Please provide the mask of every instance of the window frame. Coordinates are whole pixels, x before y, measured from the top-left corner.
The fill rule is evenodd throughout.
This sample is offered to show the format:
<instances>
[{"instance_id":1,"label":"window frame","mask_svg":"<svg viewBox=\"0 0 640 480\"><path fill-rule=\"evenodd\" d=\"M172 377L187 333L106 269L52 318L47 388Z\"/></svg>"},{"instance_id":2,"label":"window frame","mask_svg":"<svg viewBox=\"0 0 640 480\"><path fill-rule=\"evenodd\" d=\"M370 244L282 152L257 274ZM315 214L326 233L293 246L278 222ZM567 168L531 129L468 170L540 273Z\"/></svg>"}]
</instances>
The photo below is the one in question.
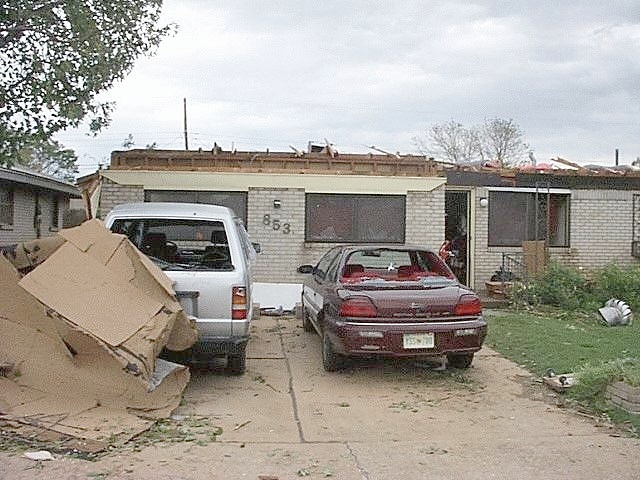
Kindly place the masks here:
<instances>
[{"instance_id":1,"label":"window frame","mask_svg":"<svg viewBox=\"0 0 640 480\"><path fill-rule=\"evenodd\" d=\"M247 226L248 212L248 192L244 191L228 191L206 190L170 190L144 189L144 202L177 202L178 200L151 199L152 195L157 195L161 196L165 194L177 196L181 195L187 197L178 201L185 203L195 203L215 205L219 205L231 208L238 217L242 219L243 223ZM212 203L202 198L207 195L224 195L238 197L242 197L243 206L242 211L238 211L234 206L223 201ZM191 196L195 197L193 199L189 198Z\"/></svg>"},{"instance_id":2,"label":"window frame","mask_svg":"<svg viewBox=\"0 0 640 480\"><path fill-rule=\"evenodd\" d=\"M3 183L4 184L0 184L0 225L6 226L10 227L14 225L15 219L15 189L11 185ZM2 212L6 210L6 219Z\"/></svg>"},{"instance_id":3,"label":"window frame","mask_svg":"<svg viewBox=\"0 0 640 480\"><path fill-rule=\"evenodd\" d=\"M523 241L530 241L535 240L535 233L529 230L530 225L535 223L535 202L536 188L530 188L513 189L509 188L499 188L495 187L489 189L489 199L487 225L487 246L491 248L506 248L521 247ZM527 216L525 211L521 217L525 221L523 238L517 243L513 243L497 239L493 225L497 218L504 218L503 212L496 212L492 210L492 206L499 202L496 197L501 194L523 195L524 204L532 203L534 207ZM549 195L549 200L553 203L555 199L561 198L566 210L562 223L564 224L565 236L565 241L561 243L551 243L551 235L542 234L548 238L541 238L537 240L548 240L548 248L570 248L571 244L570 226L571 210L571 191L564 189L555 189L539 188L536 193L546 201L547 195ZM546 214L547 208L542 211ZM516 202L509 202L513 204Z\"/></svg>"},{"instance_id":4,"label":"window frame","mask_svg":"<svg viewBox=\"0 0 640 480\"><path fill-rule=\"evenodd\" d=\"M389 195L381 194L353 194L331 193L305 193L305 243L323 243L327 244L334 243L365 244L396 244L401 245L405 243L407 222L406 217L406 195L396 194ZM385 199L400 202L396 206L400 207L397 213L381 214L375 217L384 221L390 218L398 219L401 224L400 235L394 238L389 237L382 239L361 239L362 235L358 235L359 229L367 228L366 221L359 225L357 221L356 213L359 208L358 202L364 203L371 199ZM324 201L328 203L330 199L335 200L346 200L350 203L345 205L345 210L351 210L351 228L346 236L338 236L334 238L322 238L312 231L313 224L311 220L313 215L310 206L319 201ZM397 231L393 225L389 225L389 232ZM331 229L336 223L326 226Z\"/></svg>"},{"instance_id":5,"label":"window frame","mask_svg":"<svg viewBox=\"0 0 640 480\"><path fill-rule=\"evenodd\" d=\"M49 231L59 231L60 209L59 198L55 195L51 197L50 212L49 211L50 216L50 220Z\"/></svg>"}]
</instances>

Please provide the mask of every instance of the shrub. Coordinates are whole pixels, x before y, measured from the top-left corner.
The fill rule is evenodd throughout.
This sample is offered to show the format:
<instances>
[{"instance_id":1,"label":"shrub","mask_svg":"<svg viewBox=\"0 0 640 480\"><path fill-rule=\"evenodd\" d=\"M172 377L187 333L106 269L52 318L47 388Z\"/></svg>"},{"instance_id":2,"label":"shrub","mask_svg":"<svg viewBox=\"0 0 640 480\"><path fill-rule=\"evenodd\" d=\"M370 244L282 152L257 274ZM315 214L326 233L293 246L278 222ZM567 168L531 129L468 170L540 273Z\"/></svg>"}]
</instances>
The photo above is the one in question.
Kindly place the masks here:
<instances>
[{"instance_id":1,"label":"shrub","mask_svg":"<svg viewBox=\"0 0 640 480\"><path fill-rule=\"evenodd\" d=\"M640 268L636 266L628 267L621 267L614 265L610 265L594 273L593 284L593 295L595 300L601 304L611 298L617 298L622 300L629 304L634 312L640 310L640 298L638 294L640 291Z\"/></svg>"},{"instance_id":2,"label":"shrub","mask_svg":"<svg viewBox=\"0 0 640 480\"><path fill-rule=\"evenodd\" d=\"M640 312L640 268L636 266L628 267L621 267L613 265L592 272L590 280L582 270L551 262L542 275L526 284L515 284L509 297L517 305L527 304L532 305L550 305L569 310L591 312L603 306L605 301L612 298L620 299L628 303L634 312Z\"/></svg>"},{"instance_id":3,"label":"shrub","mask_svg":"<svg viewBox=\"0 0 640 480\"><path fill-rule=\"evenodd\" d=\"M593 304L594 300L589 283L584 273L577 269L559 264L555 262L551 262L541 276L526 284L516 284L511 293L511 298L516 304L551 305L572 310L585 308L589 304Z\"/></svg>"}]
</instances>

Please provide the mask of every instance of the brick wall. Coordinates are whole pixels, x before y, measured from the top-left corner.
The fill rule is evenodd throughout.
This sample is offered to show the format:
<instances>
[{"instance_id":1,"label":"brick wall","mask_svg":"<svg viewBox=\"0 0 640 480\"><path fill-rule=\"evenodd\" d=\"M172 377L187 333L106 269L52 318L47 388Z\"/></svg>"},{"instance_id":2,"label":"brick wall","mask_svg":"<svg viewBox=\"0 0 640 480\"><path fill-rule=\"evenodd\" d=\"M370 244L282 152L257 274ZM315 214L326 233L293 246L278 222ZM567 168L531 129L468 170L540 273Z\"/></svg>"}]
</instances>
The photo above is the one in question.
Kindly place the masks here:
<instances>
[{"instance_id":1,"label":"brick wall","mask_svg":"<svg viewBox=\"0 0 640 480\"><path fill-rule=\"evenodd\" d=\"M116 184L103 176L102 181L100 202L98 210L97 217L104 219L109 212L116 206L121 204L135 202L140 202L144 201L144 188L140 185L124 185Z\"/></svg>"},{"instance_id":2,"label":"brick wall","mask_svg":"<svg viewBox=\"0 0 640 480\"><path fill-rule=\"evenodd\" d=\"M304 245L305 228L305 193L303 189L251 188L248 193L247 206L248 213L247 222L248 232L253 242L259 242L262 250L258 257L253 271L255 282L301 282L303 276L296 273L296 267L304 263L309 263L307 250ZM281 208L274 208L274 200L279 200Z\"/></svg>"},{"instance_id":3,"label":"brick wall","mask_svg":"<svg viewBox=\"0 0 640 480\"><path fill-rule=\"evenodd\" d=\"M632 202L633 194L639 192L625 191L606 191L576 190L572 192L570 217L571 229L571 249L562 256L573 264L578 264L587 269L599 268L612 263L623 265L637 264L638 260L631 257L632 227Z\"/></svg>"},{"instance_id":4,"label":"brick wall","mask_svg":"<svg viewBox=\"0 0 640 480\"><path fill-rule=\"evenodd\" d=\"M442 186L430 192L408 192L406 202L406 243L429 247L437 252L444 240L445 232L445 188Z\"/></svg>"}]
</instances>

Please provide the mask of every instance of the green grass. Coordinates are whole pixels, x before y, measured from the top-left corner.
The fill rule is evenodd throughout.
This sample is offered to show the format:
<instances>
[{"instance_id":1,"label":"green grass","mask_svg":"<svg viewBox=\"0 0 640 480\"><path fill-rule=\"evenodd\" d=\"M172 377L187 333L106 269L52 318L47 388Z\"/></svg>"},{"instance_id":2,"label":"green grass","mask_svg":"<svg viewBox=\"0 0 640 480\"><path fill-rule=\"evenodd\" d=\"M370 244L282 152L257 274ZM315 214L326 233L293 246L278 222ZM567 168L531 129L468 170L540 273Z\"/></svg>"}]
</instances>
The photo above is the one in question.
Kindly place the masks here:
<instances>
[{"instance_id":1,"label":"green grass","mask_svg":"<svg viewBox=\"0 0 640 480\"><path fill-rule=\"evenodd\" d=\"M640 432L640 416L626 415L620 410L609 408L603 398L607 383L620 379L634 385L640 385L640 322L627 326L608 327L601 323L596 313L591 314L547 308L539 311L518 311L486 312L489 329L486 344L533 373L542 376L551 368L556 374L576 373L581 385L567 394L597 412L604 412L617 422L628 422Z\"/></svg>"}]
</instances>

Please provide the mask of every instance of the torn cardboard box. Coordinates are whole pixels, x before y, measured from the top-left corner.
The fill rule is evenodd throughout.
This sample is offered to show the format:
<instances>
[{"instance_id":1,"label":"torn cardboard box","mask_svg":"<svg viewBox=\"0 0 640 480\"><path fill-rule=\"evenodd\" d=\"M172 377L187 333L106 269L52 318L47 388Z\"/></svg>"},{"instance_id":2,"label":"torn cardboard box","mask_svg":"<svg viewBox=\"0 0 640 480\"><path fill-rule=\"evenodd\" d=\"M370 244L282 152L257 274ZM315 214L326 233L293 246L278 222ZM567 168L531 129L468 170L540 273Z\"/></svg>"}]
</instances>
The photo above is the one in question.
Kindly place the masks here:
<instances>
[{"instance_id":1,"label":"torn cardboard box","mask_svg":"<svg viewBox=\"0 0 640 480\"><path fill-rule=\"evenodd\" d=\"M0 377L0 412L4 419L46 428L71 436L96 440L119 436L130 437L148 428L151 419L168 416L178 405L189 378L187 368L156 358L164 346L178 351L189 347L198 339L195 325L184 314L167 277L123 236L110 233L99 220L91 220L78 227L62 231L53 239L44 239L36 251L48 254L34 259L21 253L35 251L38 245L16 246L14 255L0 256L0 361L14 366L4 377ZM18 269L31 271L22 277Z\"/></svg>"}]
</instances>

